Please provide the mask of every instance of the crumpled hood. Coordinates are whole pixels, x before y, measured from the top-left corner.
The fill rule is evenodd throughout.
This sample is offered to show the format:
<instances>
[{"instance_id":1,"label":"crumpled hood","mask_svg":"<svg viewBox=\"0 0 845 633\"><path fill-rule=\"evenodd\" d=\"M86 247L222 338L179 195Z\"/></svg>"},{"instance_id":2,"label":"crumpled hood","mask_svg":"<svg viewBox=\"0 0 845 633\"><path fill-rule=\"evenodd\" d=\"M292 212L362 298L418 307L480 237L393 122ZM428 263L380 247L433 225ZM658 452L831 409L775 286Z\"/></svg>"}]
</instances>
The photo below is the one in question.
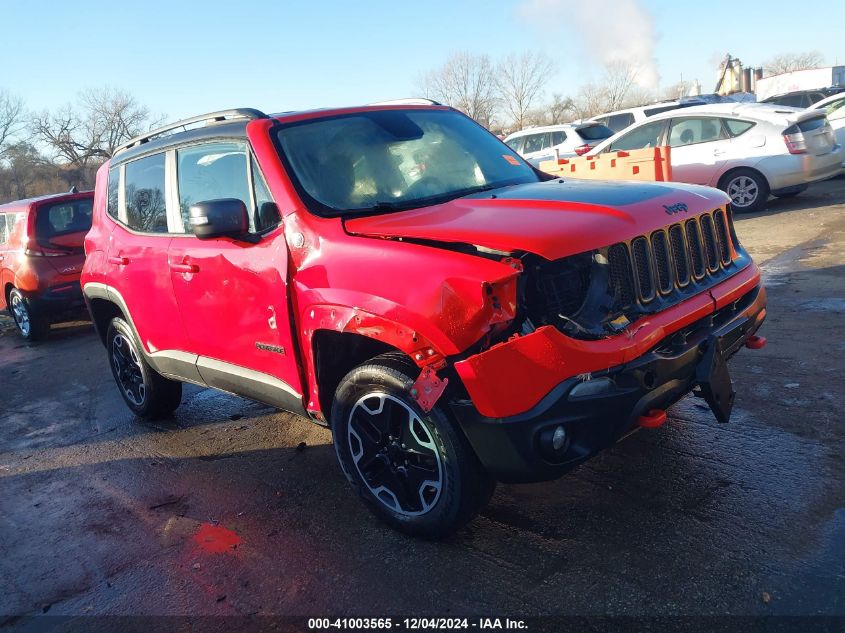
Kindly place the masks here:
<instances>
[{"instance_id":1,"label":"crumpled hood","mask_svg":"<svg viewBox=\"0 0 845 633\"><path fill-rule=\"evenodd\" d=\"M552 260L623 241L724 205L730 200L723 192L707 187L674 183L652 183L573 180L544 182L517 185L456 199L446 203L418 209L345 220L346 230L352 234L371 237L416 239L450 243L463 243L506 252L521 251L533 253Z\"/></svg>"}]
</instances>

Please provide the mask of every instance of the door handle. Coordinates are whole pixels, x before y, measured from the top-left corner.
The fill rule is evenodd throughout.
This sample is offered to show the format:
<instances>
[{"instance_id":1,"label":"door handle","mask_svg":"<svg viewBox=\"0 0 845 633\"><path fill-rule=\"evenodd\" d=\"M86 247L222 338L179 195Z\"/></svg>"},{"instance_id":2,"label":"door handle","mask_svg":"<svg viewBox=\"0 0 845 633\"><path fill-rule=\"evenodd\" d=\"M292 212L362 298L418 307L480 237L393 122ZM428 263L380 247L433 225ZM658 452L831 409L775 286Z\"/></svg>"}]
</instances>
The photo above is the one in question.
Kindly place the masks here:
<instances>
[{"instance_id":1,"label":"door handle","mask_svg":"<svg viewBox=\"0 0 845 633\"><path fill-rule=\"evenodd\" d=\"M192 273L198 273L200 269L198 265L194 264L186 263L170 263L169 266L172 271L185 274Z\"/></svg>"},{"instance_id":2,"label":"door handle","mask_svg":"<svg viewBox=\"0 0 845 633\"><path fill-rule=\"evenodd\" d=\"M129 264L130 262L127 257L119 256L108 256L108 262L115 265L124 266Z\"/></svg>"},{"instance_id":3,"label":"door handle","mask_svg":"<svg viewBox=\"0 0 845 633\"><path fill-rule=\"evenodd\" d=\"M727 152L724 150L719 150L717 149L713 151L713 155L719 157L717 156L722 156Z\"/></svg>"}]
</instances>

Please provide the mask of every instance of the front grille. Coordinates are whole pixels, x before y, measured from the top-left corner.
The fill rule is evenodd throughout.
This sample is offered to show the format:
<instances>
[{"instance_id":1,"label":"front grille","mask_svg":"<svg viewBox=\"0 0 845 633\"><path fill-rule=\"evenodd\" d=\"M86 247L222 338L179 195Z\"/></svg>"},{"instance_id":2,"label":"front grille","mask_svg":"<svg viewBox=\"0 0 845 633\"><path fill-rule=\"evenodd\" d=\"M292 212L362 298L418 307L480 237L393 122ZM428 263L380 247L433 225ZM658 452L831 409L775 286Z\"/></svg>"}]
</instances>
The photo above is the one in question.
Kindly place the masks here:
<instances>
[{"instance_id":1,"label":"front grille","mask_svg":"<svg viewBox=\"0 0 845 633\"><path fill-rule=\"evenodd\" d=\"M624 306L630 305L634 302L635 292L630 260L626 245L620 243L612 246L608 249L609 281L609 292L614 299L614 303Z\"/></svg>"},{"instance_id":2,"label":"front grille","mask_svg":"<svg viewBox=\"0 0 845 633\"><path fill-rule=\"evenodd\" d=\"M686 244L683 230L680 225L673 225L669 230L670 239L672 250L672 255L677 282L679 286L684 287L689 283L690 275Z\"/></svg>"},{"instance_id":3,"label":"front grille","mask_svg":"<svg viewBox=\"0 0 845 633\"><path fill-rule=\"evenodd\" d=\"M719 245L721 260L723 264L730 264L731 258L729 236L725 213L721 210L717 210L714 215L714 218Z\"/></svg>"},{"instance_id":4,"label":"front grille","mask_svg":"<svg viewBox=\"0 0 845 633\"><path fill-rule=\"evenodd\" d=\"M719 265L720 257L717 249L716 238L712 217L709 215L703 215L700 220L700 226L703 237L703 241L707 265L710 270L716 270Z\"/></svg>"},{"instance_id":5,"label":"front grille","mask_svg":"<svg viewBox=\"0 0 845 633\"><path fill-rule=\"evenodd\" d=\"M628 243L614 244L607 249L609 286L617 308L637 302L643 304L651 302L659 293L661 300L671 302L674 295L687 296L712 283L732 264L728 227L724 211L718 210L654 232L649 240L646 236L637 236ZM694 288L687 287L694 282Z\"/></svg>"},{"instance_id":6,"label":"front grille","mask_svg":"<svg viewBox=\"0 0 845 633\"><path fill-rule=\"evenodd\" d=\"M696 220L691 220L686 223L686 234L692 267L692 271L695 278L699 279L703 277L705 272L704 257L698 223Z\"/></svg>"},{"instance_id":7,"label":"front grille","mask_svg":"<svg viewBox=\"0 0 845 633\"><path fill-rule=\"evenodd\" d=\"M666 233L662 231L657 231L652 236L652 248L657 276L658 288L663 295L671 292L673 285L671 270L671 263L670 252Z\"/></svg>"},{"instance_id":8,"label":"front grille","mask_svg":"<svg viewBox=\"0 0 845 633\"><path fill-rule=\"evenodd\" d=\"M639 286L639 295L642 301L650 301L654 296L654 286L648 240L644 237L637 237L632 242L632 251L637 279Z\"/></svg>"}]
</instances>

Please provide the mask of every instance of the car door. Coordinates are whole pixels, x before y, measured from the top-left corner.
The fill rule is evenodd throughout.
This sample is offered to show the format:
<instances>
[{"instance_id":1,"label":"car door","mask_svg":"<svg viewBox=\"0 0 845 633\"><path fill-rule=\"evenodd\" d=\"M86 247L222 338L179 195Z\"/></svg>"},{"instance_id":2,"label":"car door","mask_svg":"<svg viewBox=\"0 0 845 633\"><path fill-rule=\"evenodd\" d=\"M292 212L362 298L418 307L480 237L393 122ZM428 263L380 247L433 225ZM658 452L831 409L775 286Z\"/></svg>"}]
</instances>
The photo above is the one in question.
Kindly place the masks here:
<instances>
[{"instance_id":1,"label":"car door","mask_svg":"<svg viewBox=\"0 0 845 633\"><path fill-rule=\"evenodd\" d=\"M172 285L188 337L188 350L198 355L197 366L205 384L295 411L303 411L302 389L292 337L287 284L287 247L278 213L256 163L244 140L210 142L182 147L175 152L177 195L182 232L171 241L168 257ZM194 203L224 198L241 200L250 212L250 235L248 240L225 238L202 240L190 233L189 208Z\"/></svg>"},{"instance_id":2,"label":"car door","mask_svg":"<svg viewBox=\"0 0 845 633\"><path fill-rule=\"evenodd\" d=\"M714 182L731 155L731 142L730 137L725 130L719 117L693 116L671 118L668 137L668 144L671 148L672 177L673 181L706 185Z\"/></svg>"},{"instance_id":3,"label":"car door","mask_svg":"<svg viewBox=\"0 0 845 633\"><path fill-rule=\"evenodd\" d=\"M168 264L168 248L171 238L169 233L166 190L167 172L165 153L160 152L125 162L110 169L107 213L118 222L111 234L107 256L108 270L105 279L109 291L121 305L135 330L144 349L153 359L154 365L160 372L199 382L192 359L184 357L187 340L173 292Z\"/></svg>"}]
</instances>

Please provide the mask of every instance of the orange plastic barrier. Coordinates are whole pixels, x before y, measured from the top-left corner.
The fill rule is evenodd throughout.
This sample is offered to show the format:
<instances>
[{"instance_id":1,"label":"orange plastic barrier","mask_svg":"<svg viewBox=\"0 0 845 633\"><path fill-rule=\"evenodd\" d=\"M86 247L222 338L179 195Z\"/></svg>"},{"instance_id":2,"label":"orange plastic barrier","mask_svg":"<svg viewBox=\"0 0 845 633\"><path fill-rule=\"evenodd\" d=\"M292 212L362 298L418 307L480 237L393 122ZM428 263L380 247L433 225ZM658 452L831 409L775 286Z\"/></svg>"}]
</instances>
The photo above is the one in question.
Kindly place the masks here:
<instances>
[{"instance_id":1,"label":"orange plastic barrier","mask_svg":"<svg viewBox=\"0 0 845 633\"><path fill-rule=\"evenodd\" d=\"M670 146L662 146L638 150L609 152L593 156L572 157L546 161L540 163L540 169L555 176L585 179L657 181L672 181Z\"/></svg>"}]
</instances>

